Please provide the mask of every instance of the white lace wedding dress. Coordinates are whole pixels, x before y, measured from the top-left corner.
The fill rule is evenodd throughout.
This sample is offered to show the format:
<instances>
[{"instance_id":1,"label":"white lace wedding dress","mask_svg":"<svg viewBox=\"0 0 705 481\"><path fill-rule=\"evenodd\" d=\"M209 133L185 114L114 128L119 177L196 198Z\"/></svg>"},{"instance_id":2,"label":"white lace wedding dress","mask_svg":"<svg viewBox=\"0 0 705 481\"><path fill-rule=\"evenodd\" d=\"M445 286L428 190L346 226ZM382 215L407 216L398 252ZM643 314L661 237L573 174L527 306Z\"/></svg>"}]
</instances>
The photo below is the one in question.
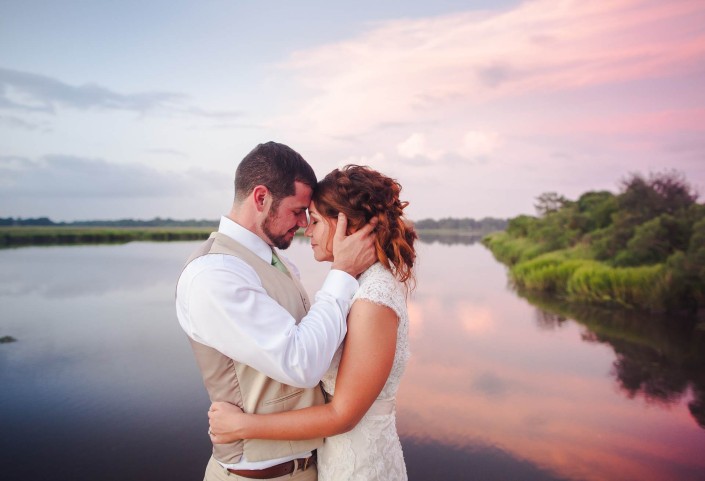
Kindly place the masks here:
<instances>
[{"instance_id":1,"label":"white lace wedding dress","mask_svg":"<svg viewBox=\"0 0 705 481\"><path fill-rule=\"evenodd\" d=\"M360 286L353 299L363 299L391 308L399 318L395 356L390 374L380 394L370 409L353 429L346 433L326 438L323 447L318 449L318 481L407 481L407 475L400 442L396 429L395 412L395 396L409 355L408 338L408 319L405 289L403 285L397 281L389 270L377 262L364 272L359 278ZM322 379L324 390L334 396L336 379L342 351L342 345L336 353L329 369Z\"/></svg>"}]
</instances>

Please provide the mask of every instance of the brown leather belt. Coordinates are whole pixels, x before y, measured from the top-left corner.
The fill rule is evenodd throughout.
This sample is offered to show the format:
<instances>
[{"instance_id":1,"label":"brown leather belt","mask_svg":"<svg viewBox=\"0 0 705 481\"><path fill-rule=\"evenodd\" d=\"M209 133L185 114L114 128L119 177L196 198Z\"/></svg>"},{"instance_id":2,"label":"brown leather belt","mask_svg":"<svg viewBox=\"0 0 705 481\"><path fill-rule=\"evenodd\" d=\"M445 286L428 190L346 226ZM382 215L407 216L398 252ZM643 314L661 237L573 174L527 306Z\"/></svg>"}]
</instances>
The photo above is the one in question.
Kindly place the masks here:
<instances>
[{"instance_id":1,"label":"brown leather belt","mask_svg":"<svg viewBox=\"0 0 705 481\"><path fill-rule=\"evenodd\" d=\"M231 473L241 477L252 479L271 479L293 473L298 469L304 471L316 463L314 455L307 458L300 458L273 466L259 470L248 470L226 469Z\"/></svg>"}]
</instances>

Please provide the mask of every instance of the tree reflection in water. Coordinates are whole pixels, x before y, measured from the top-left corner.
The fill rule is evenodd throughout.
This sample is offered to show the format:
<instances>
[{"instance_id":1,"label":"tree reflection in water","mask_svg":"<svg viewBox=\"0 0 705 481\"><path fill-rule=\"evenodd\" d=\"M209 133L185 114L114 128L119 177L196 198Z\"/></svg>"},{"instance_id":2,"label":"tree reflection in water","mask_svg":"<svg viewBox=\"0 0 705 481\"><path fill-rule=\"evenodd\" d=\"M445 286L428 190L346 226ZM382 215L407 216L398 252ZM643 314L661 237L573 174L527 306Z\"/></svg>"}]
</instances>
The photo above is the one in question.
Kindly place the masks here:
<instances>
[{"instance_id":1,"label":"tree reflection in water","mask_svg":"<svg viewBox=\"0 0 705 481\"><path fill-rule=\"evenodd\" d=\"M437 243L444 245L454 245L458 244L465 245L471 245L481 241L486 234L480 234L469 232L458 231L456 232L440 233L425 231L418 231L419 239L421 242L430 244Z\"/></svg>"},{"instance_id":2,"label":"tree reflection in water","mask_svg":"<svg viewBox=\"0 0 705 481\"><path fill-rule=\"evenodd\" d=\"M631 399L641 395L648 403L668 405L680 402L690 394L694 398L688 402L688 408L693 418L701 428L705 429L705 332L698 327L698 321L695 316L675 315L659 315L620 309L607 309L595 306L567 304L557 299L525 292L517 292L537 308L536 322L542 329L556 329L570 319L585 327L582 338L587 342L608 344L616 354L612 372L621 391Z\"/></svg>"}]
</instances>

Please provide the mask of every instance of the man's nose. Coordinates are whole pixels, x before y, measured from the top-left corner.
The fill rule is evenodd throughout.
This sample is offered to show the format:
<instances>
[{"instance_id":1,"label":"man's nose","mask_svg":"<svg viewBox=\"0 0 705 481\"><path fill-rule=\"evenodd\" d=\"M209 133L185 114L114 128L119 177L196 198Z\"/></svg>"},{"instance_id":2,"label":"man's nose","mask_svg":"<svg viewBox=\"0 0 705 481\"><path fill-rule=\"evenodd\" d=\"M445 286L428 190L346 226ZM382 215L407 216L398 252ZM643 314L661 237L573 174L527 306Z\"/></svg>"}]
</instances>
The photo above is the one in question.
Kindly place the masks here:
<instances>
[{"instance_id":1,"label":"man's nose","mask_svg":"<svg viewBox=\"0 0 705 481\"><path fill-rule=\"evenodd\" d=\"M301 214L299 214L299 218L297 220L297 225L300 227L306 228L309 224L307 215L305 212Z\"/></svg>"}]
</instances>

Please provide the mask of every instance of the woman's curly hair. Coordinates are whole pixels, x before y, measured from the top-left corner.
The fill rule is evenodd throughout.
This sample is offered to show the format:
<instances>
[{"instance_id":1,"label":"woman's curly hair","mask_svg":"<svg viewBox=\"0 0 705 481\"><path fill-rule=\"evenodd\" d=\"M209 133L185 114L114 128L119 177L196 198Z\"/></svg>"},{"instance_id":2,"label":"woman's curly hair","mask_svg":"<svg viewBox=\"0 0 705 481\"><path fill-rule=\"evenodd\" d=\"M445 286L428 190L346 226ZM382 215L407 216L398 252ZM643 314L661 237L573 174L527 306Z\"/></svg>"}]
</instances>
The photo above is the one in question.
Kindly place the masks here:
<instances>
[{"instance_id":1,"label":"woman's curly hair","mask_svg":"<svg viewBox=\"0 0 705 481\"><path fill-rule=\"evenodd\" d=\"M416 256L413 244L417 235L411 223L404 218L403 211L409 202L399 200L401 186L397 181L365 166L347 165L340 169L335 169L317 184L312 199L318 211L325 217L334 218L342 211L347 217L349 230L357 230L370 221L373 217L377 217L378 223L375 229L377 258L380 262L392 271L399 281L408 285L414 282L413 268Z\"/></svg>"}]
</instances>

